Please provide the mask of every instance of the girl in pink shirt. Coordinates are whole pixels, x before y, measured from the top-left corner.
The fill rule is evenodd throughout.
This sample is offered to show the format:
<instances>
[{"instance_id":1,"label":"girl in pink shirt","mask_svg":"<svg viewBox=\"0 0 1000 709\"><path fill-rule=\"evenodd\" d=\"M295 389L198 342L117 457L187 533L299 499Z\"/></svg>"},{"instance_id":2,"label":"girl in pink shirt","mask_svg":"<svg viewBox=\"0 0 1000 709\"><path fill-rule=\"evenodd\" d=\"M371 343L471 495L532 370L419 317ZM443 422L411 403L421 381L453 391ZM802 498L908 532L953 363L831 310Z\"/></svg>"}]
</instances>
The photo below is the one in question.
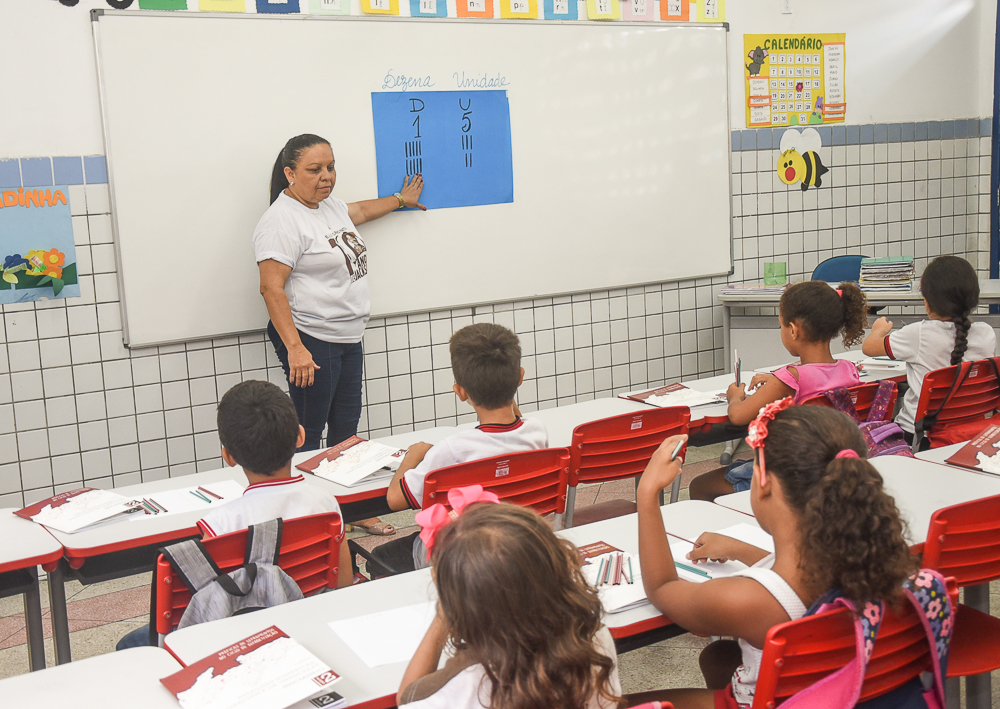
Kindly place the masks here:
<instances>
[{"instance_id":1,"label":"girl in pink shirt","mask_svg":"<svg viewBox=\"0 0 1000 709\"><path fill-rule=\"evenodd\" d=\"M772 374L755 374L749 386L757 389L748 397L743 385L731 385L727 393L729 404L728 412L731 423L742 425L749 424L766 404L792 396L795 405L833 388L855 386L861 382L854 362L833 359L830 349L830 341L839 334L846 347L862 342L867 324L867 300L857 284L844 282L836 290L824 281L807 281L786 288L779 304L779 319L782 343L791 356L799 358L799 363L781 368ZM690 487L690 499L713 500L719 496L749 489L753 461L737 461L730 465L701 475L692 480Z\"/></svg>"}]
</instances>

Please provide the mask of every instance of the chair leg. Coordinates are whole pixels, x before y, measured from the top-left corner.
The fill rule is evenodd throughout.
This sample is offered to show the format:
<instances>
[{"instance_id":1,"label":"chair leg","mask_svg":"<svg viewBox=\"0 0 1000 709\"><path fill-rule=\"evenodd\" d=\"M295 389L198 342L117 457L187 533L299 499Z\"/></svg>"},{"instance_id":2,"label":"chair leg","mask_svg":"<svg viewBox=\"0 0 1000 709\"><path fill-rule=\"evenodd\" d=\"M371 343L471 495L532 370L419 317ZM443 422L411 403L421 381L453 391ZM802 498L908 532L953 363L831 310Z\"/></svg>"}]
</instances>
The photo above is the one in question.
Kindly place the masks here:
<instances>
[{"instance_id":1,"label":"chair leg","mask_svg":"<svg viewBox=\"0 0 1000 709\"><path fill-rule=\"evenodd\" d=\"M990 599L989 584L981 584L974 586L967 586L963 588L963 602L968 606L986 614L990 614Z\"/></svg>"},{"instance_id":2,"label":"chair leg","mask_svg":"<svg viewBox=\"0 0 1000 709\"><path fill-rule=\"evenodd\" d=\"M947 709L961 709L961 677L946 678L945 684L946 704Z\"/></svg>"},{"instance_id":3,"label":"chair leg","mask_svg":"<svg viewBox=\"0 0 1000 709\"><path fill-rule=\"evenodd\" d=\"M576 486L567 487L567 494L566 507L564 519L564 529L572 528L573 524L573 517L576 494Z\"/></svg>"},{"instance_id":4,"label":"chair leg","mask_svg":"<svg viewBox=\"0 0 1000 709\"><path fill-rule=\"evenodd\" d=\"M991 682L991 673L981 673L983 674L969 676L965 678L966 698L965 705L967 709L990 709L992 705Z\"/></svg>"}]
</instances>

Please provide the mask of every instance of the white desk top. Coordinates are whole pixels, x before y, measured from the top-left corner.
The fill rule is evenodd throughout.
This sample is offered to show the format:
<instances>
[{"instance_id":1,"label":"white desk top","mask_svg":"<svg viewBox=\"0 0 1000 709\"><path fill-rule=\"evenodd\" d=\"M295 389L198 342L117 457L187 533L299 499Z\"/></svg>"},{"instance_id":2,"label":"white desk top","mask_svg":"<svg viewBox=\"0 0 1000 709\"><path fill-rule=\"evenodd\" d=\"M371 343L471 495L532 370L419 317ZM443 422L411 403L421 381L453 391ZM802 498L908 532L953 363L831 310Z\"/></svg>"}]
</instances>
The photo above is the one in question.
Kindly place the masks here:
<instances>
[{"instance_id":1,"label":"white desk top","mask_svg":"<svg viewBox=\"0 0 1000 709\"><path fill-rule=\"evenodd\" d=\"M567 447L571 444L573 431L578 425L622 414L650 409L649 405L621 398L603 398L554 408L524 413L524 417L539 421L546 426L550 447Z\"/></svg>"},{"instance_id":2,"label":"white desk top","mask_svg":"<svg viewBox=\"0 0 1000 709\"><path fill-rule=\"evenodd\" d=\"M395 694L401 681L407 662L401 662L370 669L329 626L329 622L437 600L429 568L345 588L275 607L177 630L167 636L165 644L184 664L189 664L274 624L325 662L342 677L334 688L352 705ZM392 637L386 637L384 642L391 643Z\"/></svg>"},{"instance_id":3,"label":"white desk top","mask_svg":"<svg viewBox=\"0 0 1000 709\"><path fill-rule=\"evenodd\" d=\"M953 455L966 445L967 442L962 442L921 452L916 454L916 458L937 463L945 464L946 459Z\"/></svg>"},{"instance_id":4,"label":"white desk top","mask_svg":"<svg viewBox=\"0 0 1000 709\"><path fill-rule=\"evenodd\" d=\"M253 613L195 626L173 632L166 639L166 645L183 663L190 663L271 625L277 626L327 663L344 678L335 687L351 705L394 694L397 690L407 663L402 662L371 669L326 625L332 621L435 600L436 596L429 568L343 589ZM740 522L755 524L753 520L720 506L698 501L683 501L661 508L667 532L692 541L703 532L724 528ZM638 552L637 520L634 514L562 531L559 535L578 545L604 541L625 551ZM650 605L622 613L606 615L604 621L610 628L625 626L661 615Z\"/></svg>"},{"instance_id":5,"label":"white desk top","mask_svg":"<svg viewBox=\"0 0 1000 709\"><path fill-rule=\"evenodd\" d=\"M922 304L923 298L919 291L919 284L916 280L912 289L906 292L868 292L867 296L869 305L896 304ZM745 293L719 293L718 300L725 305L735 305L753 303L765 305L776 303L780 300L781 293L755 294L752 290ZM994 302L1000 300L1000 280L980 280L980 302Z\"/></svg>"},{"instance_id":6,"label":"white desk top","mask_svg":"<svg viewBox=\"0 0 1000 709\"><path fill-rule=\"evenodd\" d=\"M0 681L0 693L4 706L13 709L68 707L75 709L177 709L179 705L175 697L158 681L162 678L178 671L183 668L166 650L154 647L142 647L97 656L6 679Z\"/></svg>"},{"instance_id":7,"label":"white desk top","mask_svg":"<svg viewBox=\"0 0 1000 709\"><path fill-rule=\"evenodd\" d=\"M724 420L728 421L728 404L724 403L701 405L691 408L691 421L693 425L704 422L718 422ZM681 384L695 391L705 392L724 391L735 381L733 375L725 374L701 379L682 381ZM650 391L648 388L626 392L617 395L623 400L633 401L624 398Z\"/></svg>"},{"instance_id":8,"label":"white desk top","mask_svg":"<svg viewBox=\"0 0 1000 709\"><path fill-rule=\"evenodd\" d=\"M914 458L895 456L883 456L872 459L872 464L882 475L887 492L895 498L897 506L909 527L908 541L912 544L923 542L926 538L930 517L939 509L964 502L1000 494L1000 477ZM717 497L716 504L739 512L752 515L750 507L750 491Z\"/></svg>"},{"instance_id":9,"label":"white desk top","mask_svg":"<svg viewBox=\"0 0 1000 709\"><path fill-rule=\"evenodd\" d=\"M11 571L54 561L62 557L62 545L43 527L33 522L14 515L17 508L5 508L0 510L0 548L0 572Z\"/></svg>"}]
</instances>

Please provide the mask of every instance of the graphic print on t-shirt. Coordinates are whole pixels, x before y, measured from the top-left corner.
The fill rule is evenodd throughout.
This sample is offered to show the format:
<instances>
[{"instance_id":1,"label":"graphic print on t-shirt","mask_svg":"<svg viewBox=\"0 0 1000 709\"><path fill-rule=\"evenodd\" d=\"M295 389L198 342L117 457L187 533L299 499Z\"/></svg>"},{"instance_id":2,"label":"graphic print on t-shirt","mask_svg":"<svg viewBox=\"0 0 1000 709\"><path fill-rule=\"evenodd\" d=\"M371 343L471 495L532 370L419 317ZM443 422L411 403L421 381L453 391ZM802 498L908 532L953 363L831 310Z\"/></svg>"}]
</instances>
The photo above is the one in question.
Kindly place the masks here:
<instances>
[{"instance_id":1,"label":"graphic print on t-shirt","mask_svg":"<svg viewBox=\"0 0 1000 709\"><path fill-rule=\"evenodd\" d=\"M338 249L344 254L348 270L351 276L352 283L367 275L367 258L366 247L361 237L345 228L341 228L328 239L331 247Z\"/></svg>"}]
</instances>

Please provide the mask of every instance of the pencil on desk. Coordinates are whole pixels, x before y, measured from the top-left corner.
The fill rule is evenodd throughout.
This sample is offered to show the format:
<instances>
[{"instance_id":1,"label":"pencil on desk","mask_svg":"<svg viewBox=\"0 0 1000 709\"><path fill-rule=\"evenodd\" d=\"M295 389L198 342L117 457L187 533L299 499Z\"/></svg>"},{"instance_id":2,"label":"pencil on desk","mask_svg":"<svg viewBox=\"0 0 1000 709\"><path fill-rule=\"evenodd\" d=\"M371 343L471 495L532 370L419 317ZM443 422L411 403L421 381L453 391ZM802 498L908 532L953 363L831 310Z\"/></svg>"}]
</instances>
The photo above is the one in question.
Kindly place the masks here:
<instances>
[{"instance_id":1,"label":"pencil on desk","mask_svg":"<svg viewBox=\"0 0 1000 709\"><path fill-rule=\"evenodd\" d=\"M199 499L208 503L212 503L212 500L203 494L195 490L189 490L190 493L195 496Z\"/></svg>"},{"instance_id":2,"label":"pencil on desk","mask_svg":"<svg viewBox=\"0 0 1000 709\"><path fill-rule=\"evenodd\" d=\"M707 578L711 578L710 574L700 569L675 561L675 565L679 568L687 571Z\"/></svg>"},{"instance_id":3,"label":"pencil on desk","mask_svg":"<svg viewBox=\"0 0 1000 709\"><path fill-rule=\"evenodd\" d=\"M631 584L635 583L634 582L634 576L631 561L631 555L628 560L629 573L629 577L628 582Z\"/></svg>"},{"instance_id":4,"label":"pencil on desk","mask_svg":"<svg viewBox=\"0 0 1000 709\"><path fill-rule=\"evenodd\" d=\"M599 569L597 575L597 581L596 585L598 586L602 585L603 574L605 561L603 558L600 561Z\"/></svg>"},{"instance_id":5,"label":"pencil on desk","mask_svg":"<svg viewBox=\"0 0 1000 709\"><path fill-rule=\"evenodd\" d=\"M142 503L143 507L154 514L158 514L160 511L151 505L143 498Z\"/></svg>"},{"instance_id":6,"label":"pencil on desk","mask_svg":"<svg viewBox=\"0 0 1000 709\"><path fill-rule=\"evenodd\" d=\"M220 500L224 498L203 487L199 486L197 489L202 492L213 497L214 498Z\"/></svg>"},{"instance_id":7,"label":"pencil on desk","mask_svg":"<svg viewBox=\"0 0 1000 709\"><path fill-rule=\"evenodd\" d=\"M158 503L150 497L149 499L148 497L149 502L157 507L161 511L165 513L169 511L159 503Z\"/></svg>"}]
</instances>

